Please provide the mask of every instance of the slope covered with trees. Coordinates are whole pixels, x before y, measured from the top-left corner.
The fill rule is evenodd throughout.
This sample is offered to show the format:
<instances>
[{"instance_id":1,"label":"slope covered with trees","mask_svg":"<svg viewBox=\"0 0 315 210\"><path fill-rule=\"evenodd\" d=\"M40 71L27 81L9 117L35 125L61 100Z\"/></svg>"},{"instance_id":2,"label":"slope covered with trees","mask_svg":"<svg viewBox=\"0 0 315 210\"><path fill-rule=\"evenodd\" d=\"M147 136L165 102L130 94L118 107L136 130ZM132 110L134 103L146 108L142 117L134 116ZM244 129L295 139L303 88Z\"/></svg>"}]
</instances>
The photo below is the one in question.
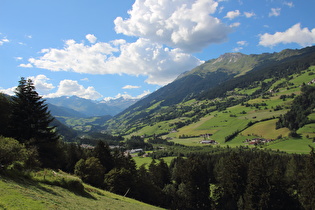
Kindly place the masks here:
<instances>
[{"instance_id":1,"label":"slope covered with trees","mask_svg":"<svg viewBox=\"0 0 315 210\"><path fill-rule=\"evenodd\" d=\"M0 116L7 120L1 129L0 146L0 176L7 178L14 174L55 186L60 186L82 196L89 196L91 188L85 187L82 181L102 189L168 209L314 209L314 180L315 173L314 150L312 146L308 147L307 154L290 154L272 149L274 145L293 146L306 142L310 145L315 134L312 125L314 117L314 84L305 82L313 79L315 70L313 63L315 54L313 48L308 48L298 51L287 51L277 54L260 55L260 58L267 56L269 61L260 66L251 62L254 69L246 74L222 83L212 89L220 87L226 91L219 97L212 98L210 89L189 100L170 105L161 101L151 101L147 109L139 109L132 114L132 108L114 120L123 123L121 129L115 131L126 136L113 136L107 133L90 133L79 138L77 142L81 144L64 142L57 133L58 129L51 125L53 119L44 101L37 93L31 80L26 81L22 77L16 92L16 97L12 100L4 96L0 97L0 106L7 107L6 112L0 109ZM139 158L145 154L152 162L146 165L137 166L131 150L140 148ZM52 172L53 176L48 178L47 173L41 167L57 169L73 174L78 178L68 180L62 175ZM199 143L194 146L184 146L185 142L195 140L208 142L204 147ZM225 65L231 61L245 59L244 55L238 55L227 62L226 56L220 59ZM296 116L303 116L306 120L294 128ZM289 137L290 128L298 134L308 134L302 137ZM265 135L276 137L272 141L264 143ZM253 71L259 74L253 79L247 78ZM277 121L279 125L289 127L276 129ZM166 162L164 157L172 157L172 161ZM241 85L248 79L247 85ZM24 126L22 131L18 126Z\"/></svg>"},{"instance_id":2,"label":"slope covered with trees","mask_svg":"<svg viewBox=\"0 0 315 210\"><path fill-rule=\"evenodd\" d=\"M217 59L211 60L191 71L181 76L176 80L146 97L105 123L104 128L115 133L125 134L132 133L146 126L155 124L164 121L169 121L184 116L190 116L190 121L185 123L186 125L194 122L212 111L219 110L223 110L228 107L241 103L268 93L273 84L282 79L289 78L290 75L297 74L315 64L315 47L309 47L299 50L285 50L279 53L254 55L232 54L227 54ZM189 103L192 99L200 102L201 106L191 106ZM231 94L235 89L243 89L243 93L237 93L232 99ZM252 92L246 93L246 89L256 89ZM207 104L201 101L208 100ZM187 114L193 110L191 115Z\"/></svg>"}]
</instances>

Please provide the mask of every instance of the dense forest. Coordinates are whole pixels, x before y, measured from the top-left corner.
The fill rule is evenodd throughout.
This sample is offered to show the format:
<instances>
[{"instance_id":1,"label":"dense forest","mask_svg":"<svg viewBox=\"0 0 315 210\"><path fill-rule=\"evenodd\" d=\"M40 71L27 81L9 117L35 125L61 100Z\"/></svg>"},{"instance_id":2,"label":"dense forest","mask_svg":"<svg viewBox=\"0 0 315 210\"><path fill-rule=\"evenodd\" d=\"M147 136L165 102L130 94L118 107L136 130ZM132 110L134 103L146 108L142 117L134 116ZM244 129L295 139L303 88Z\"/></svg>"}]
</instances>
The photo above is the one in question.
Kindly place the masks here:
<instances>
[{"instance_id":1,"label":"dense forest","mask_svg":"<svg viewBox=\"0 0 315 210\"><path fill-rule=\"evenodd\" d=\"M76 143L67 143L59 136L57 127L51 126L53 119L43 99L37 94L33 81L22 78L16 90L16 95L12 99L0 94L0 116L2 120L0 128L0 174L9 175L13 172L24 174L44 168L60 169L78 176L85 182L97 187L125 196L137 199L158 206L169 209L315 209L315 155L313 147L309 155L288 154L281 152L246 147L230 148L208 146L201 149L173 144L156 136L151 137L146 143L142 137L134 136L129 139L125 139L107 134L94 134L92 140L81 138L82 142L94 142L94 147L85 148ZM158 151L151 154L153 161L148 166L144 165L138 168L130 155L125 153L123 149L131 149L137 147L152 149L152 144L168 145L172 147L172 156L176 156L168 166L162 158L165 151ZM313 110L314 98L314 88L304 88L301 96L296 98L292 108L292 113L298 114L309 110L303 108L299 111L298 104L309 102L309 107ZM279 120L281 126L287 126L291 124L289 116L294 115L289 113ZM110 149L107 139L113 142L119 142L114 149ZM78 188L83 185L74 185Z\"/></svg>"}]
</instances>

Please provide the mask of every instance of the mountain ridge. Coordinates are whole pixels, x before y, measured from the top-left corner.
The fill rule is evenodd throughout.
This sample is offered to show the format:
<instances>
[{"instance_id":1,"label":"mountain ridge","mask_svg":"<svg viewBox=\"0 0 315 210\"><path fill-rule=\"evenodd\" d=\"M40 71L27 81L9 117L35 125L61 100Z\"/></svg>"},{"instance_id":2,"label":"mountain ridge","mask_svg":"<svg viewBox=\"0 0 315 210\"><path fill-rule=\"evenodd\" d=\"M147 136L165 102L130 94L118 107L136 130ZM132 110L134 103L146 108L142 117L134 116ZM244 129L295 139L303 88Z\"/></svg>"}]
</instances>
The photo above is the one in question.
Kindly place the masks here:
<instances>
[{"instance_id":1,"label":"mountain ridge","mask_svg":"<svg viewBox=\"0 0 315 210\"><path fill-rule=\"evenodd\" d=\"M285 77L291 73L300 71L315 63L315 47L308 47L298 50L284 50L278 53L268 53L247 55L239 53L231 53L225 54L216 59L212 59L184 74L171 83L150 94L146 98L139 101L122 112L109 121L105 126L109 130L118 130L131 124L137 124L135 130L142 126L144 120L154 122L148 119L156 113L162 112L166 107L170 107L176 104L193 99L201 100L208 99L212 99L218 97L226 97L226 91L230 91L239 86L243 87L251 85L257 85L259 81L269 78L276 77L280 78ZM268 84L264 84L264 91L268 88ZM259 94L258 89L254 94Z\"/></svg>"}]
</instances>

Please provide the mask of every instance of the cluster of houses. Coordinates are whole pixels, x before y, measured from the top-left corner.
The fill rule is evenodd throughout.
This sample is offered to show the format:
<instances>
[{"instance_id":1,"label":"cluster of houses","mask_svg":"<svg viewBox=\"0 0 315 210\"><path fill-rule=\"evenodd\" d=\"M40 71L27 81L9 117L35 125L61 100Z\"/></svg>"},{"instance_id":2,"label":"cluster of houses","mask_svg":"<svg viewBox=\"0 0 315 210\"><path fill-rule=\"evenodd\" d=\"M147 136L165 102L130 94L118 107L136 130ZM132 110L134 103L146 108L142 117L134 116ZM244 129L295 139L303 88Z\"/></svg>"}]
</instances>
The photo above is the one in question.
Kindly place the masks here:
<instances>
[{"instance_id":1,"label":"cluster of houses","mask_svg":"<svg viewBox=\"0 0 315 210\"><path fill-rule=\"evenodd\" d=\"M255 138L253 139L247 139L242 143L245 143L251 145L255 145L268 143L274 141L274 139L269 139L259 138Z\"/></svg>"},{"instance_id":2,"label":"cluster of houses","mask_svg":"<svg viewBox=\"0 0 315 210\"><path fill-rule=\"evenodd\" d=\"M201 134L200 137L205 139L199 142L202 144L217 144L219 143L214 140L211 140L210 137L214 134L209 133L205 133L207 134Z\"/></svg>"}]
</instances>

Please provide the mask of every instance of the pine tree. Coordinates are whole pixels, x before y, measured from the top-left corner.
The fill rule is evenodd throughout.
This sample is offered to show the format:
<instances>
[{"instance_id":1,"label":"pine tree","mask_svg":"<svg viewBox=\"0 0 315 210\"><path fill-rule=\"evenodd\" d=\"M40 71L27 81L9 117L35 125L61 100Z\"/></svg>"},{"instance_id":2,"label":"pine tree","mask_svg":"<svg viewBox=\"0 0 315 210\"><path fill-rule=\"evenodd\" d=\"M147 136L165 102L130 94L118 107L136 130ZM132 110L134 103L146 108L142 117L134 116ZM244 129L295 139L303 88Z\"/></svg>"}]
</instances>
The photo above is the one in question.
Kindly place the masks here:
<instances>
[{"instance_id":1,"label":"pine tree","mask_svg":"<svg viewBox=\"0 0 315 210\"><path fill-rule=\"evenodd\" d=\"M160 159L160 161L157 165L154 158L149 166L149 173L152 181L155 185L161 189L163 189L165 185L170 184L171 182L171 175L168 166L164 161L163 159Z\"/></svg>"},{"instance_id":2,"label":"pine tree","mask_svg":"<svg viewBox=\"0 0 315 210\"><path fill-rule=\"evenodd\" d=\"M9 117L10 109L10 102L9 97L1 93L0 94L0 128L0 135L7 136L8 126Z\"/></svg>"},{"instance_id":3,"label":"pine tree","mask_svg":"<svg viewBox=\"0 0 315 210\"><path fill-rule=\"evenodd\" d=\"M241 159L240 155L234 152L232 152L229 156L223 159L222 158L223 164L217 169L218 171L218 176L217 178L220 184L223 188L223 192L224 192L223 196L221 199L221 203L224 204L225 208L227 208L231 209L236 208L237 204L237 203L240 199L241 195L245 192L246 179L247 179L246 175L247 171L245 164Z\"/></svg>"},{"instance_id":4,"label":"pine tree","mask_svg":"<svg viewBox=\"0 0 315 210\"><path fill-rule=\"evenodd\" d=\"M244 209L268 209L269 205L270 195L270 191L269 180L267 176L267 171L265 170L269 167L267 167L266 159L261 155L259 157L250 161L248 170L248 174L246 190L244 195L244 199L245 203Z\"/></svg>"},{"instance_id":5,"label":"pine tree","mask_svg":"<svg viewBox=\"0 0 315 210\"><path fill-rule=\"evenodd\" d=\"M40 159L44 167L56 167L56 160L58 151L58 141L59 137L55 131L55 127L50 126L50 124L54 119L50 114L48 107L44 100L39 96L31 79L26 80L22 77L17 88L15 92L16 95L13 99L12 104L12 108L10 124L10 136L18 140L19 142L24 143L29 147L37 147Z\"/></svg>"},{"instance_id":6,"label":"pine tree","mask_svg":"<svg viewBox=\"0 0 315 210\"><path fill-rule=\"evenodd\" d=\"M114 161L110 151L109 145L106 143L100 140L99 140L96 146L93 151L95 157L98 158L105 169L105 174L114 168Z\"/></svg>"},{"instance_id":7,"label":"pine tree","mask_svg":"<svg viewBox=\"0 0 315 210\"><path fill-rule=\"evenodd\" d=\"M302 179L300 182L300 186L301 190L300 195L300 200L302 204L302 206L306 209L314 209L315 207L315 196L314 198L315 190L315 154L314 149L315 148L311 147L311 151L309 156L307 158L305 168L303 172Z\"/></svg>"}]
</instances>

